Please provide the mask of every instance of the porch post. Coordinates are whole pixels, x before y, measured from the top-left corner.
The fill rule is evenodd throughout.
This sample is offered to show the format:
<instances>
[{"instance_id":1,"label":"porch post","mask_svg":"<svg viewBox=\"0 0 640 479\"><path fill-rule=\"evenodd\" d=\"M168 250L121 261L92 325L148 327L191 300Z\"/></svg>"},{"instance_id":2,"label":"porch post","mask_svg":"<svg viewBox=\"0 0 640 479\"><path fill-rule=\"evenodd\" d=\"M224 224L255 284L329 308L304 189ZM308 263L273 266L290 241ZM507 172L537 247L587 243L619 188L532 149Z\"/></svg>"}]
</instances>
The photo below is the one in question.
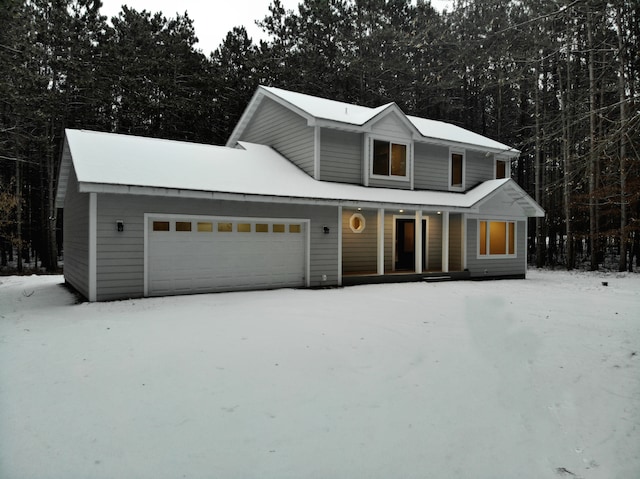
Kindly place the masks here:
<instances>
[{"instance_id":1,"label":"porch post","mask_svg":"<svg viewBox=\"0 0 640 479\"><path fill-rule=\"evenodd\" d=\"M420 274L424 271L422 270L423 260L423 253L422 224L422 211L418 210L415 214L415 244L414 248L415 254L414 253L415 261L415 273Z\"/></svg>"},{"instance_id":2,"label":"porch post","mask_svg":"<svg viewBox=\"0 0 640 479\"><path fill-rule=\"evenodd\" d=\"M442 214L442 272L449 272L449 211L443 211Z\"/></svg>"},{"instance_id":3,"label":"porch post","mask_svg":"<svg viewBox=\"0 0 640 479\"><path fill-rule=\"evenodd\" d=\"M384 275L384 208L379 208L377 214L377 275Z\"/></svg>"},{"instance_id":4,"label":"porch post","mask_svg":"<svg viewBox=\"0 0 640 479\"><path fill-rule=\"evenodd\" d=\"M343 249L342 238L343 235L342 224L343 206L338 206L338 216L337 220L338 230L338 263L337 280L338 286L342 286L343 274L342 247Z\"/></svg>"}]
</instances>

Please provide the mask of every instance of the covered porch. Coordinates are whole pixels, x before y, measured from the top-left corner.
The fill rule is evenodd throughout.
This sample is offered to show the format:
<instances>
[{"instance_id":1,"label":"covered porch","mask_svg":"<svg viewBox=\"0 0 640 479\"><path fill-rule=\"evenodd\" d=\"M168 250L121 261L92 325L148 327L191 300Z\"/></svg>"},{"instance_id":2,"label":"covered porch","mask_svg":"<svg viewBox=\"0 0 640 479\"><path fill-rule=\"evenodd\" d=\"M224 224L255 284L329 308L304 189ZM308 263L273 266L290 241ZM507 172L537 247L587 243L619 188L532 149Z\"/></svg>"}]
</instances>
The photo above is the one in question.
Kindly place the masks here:
<instances>
[{"instance_id":1,"label":"covered porch","mask_svg":"<svg viewBox=\"0 0 640 479\"><path fill-rule=\"evenodd\" d=\"M341 212L341 268L343 285L367 283L414 281L438 281L452 279L463 279L466 275L465 214L458 211L415 209L352 208L342 207Z\"/></svg>"}]
</instances>

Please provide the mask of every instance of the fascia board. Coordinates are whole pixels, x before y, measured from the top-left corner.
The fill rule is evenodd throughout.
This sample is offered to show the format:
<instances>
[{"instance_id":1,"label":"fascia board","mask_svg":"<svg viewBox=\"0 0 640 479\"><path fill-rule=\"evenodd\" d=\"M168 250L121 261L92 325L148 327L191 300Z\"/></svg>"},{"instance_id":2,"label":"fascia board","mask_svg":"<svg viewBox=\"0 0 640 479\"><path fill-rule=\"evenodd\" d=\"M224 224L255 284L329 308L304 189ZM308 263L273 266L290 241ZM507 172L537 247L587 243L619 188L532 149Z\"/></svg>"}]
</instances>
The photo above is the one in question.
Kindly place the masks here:
<instances>
[{"instance_id":1,"label":"fascia board","mask_svg":"<svg viewBox=\"0 0 640 479\"><path fill-rule=\"evenodd\" d=\"M247 201L265 203L334 206L378 208L390 209L427 210L472 213L480 211L475 205L470 207L439 204L394 203L365 200L349 200L318 198L308 198L253 194L233 193L193 190L188 190L130 185L118 185L98 183L80 182L79 191L83 193L114 194L124 194L140 196L154 196L177 197L196 199L236 201Z\"/></svg>"},{"instance_id":2,"label":"fascia board","mask_svg":"<svg viewBox=\"0 0 640 479\"><path fill-rule=\"evenodd\" d=\"M419 137L415 139L420 143L434 145L468 149L472 150L488 152L499 155L502 157L497 159L509 160L517 158L521 153L518 149L511 148L507 150L495 148L469 143L441 139L430 137L426 137L418 133Z\"/></svg>"}]
</instances>

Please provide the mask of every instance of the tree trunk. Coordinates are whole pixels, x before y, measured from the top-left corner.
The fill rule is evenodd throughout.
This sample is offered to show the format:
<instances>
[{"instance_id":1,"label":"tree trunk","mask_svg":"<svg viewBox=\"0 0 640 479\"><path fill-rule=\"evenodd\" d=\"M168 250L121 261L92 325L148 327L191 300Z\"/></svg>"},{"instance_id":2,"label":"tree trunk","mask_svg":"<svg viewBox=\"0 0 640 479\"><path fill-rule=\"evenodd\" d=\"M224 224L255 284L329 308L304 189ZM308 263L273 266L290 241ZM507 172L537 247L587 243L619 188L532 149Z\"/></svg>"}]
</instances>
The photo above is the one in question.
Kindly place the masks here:
<instances>
[{"instance_id":1,"label":"tree trunk","mask_svg":"<svg viewBox=\"0 0 640 479\"><path fill-rule=\"evenodd\" d=\"M622 11L623 6L619 5L616 10L616 20L617 26L619 71L618 76L618 88L620 108L620 156L619 160L620 174L620 244L619 271L625 271L627 265L626 261L627 251L627 240L626 225L627 221L626 188L626 151L627 119L626 106L624 45L622 29Z\"/></svg>"},{"instance_id":2,"label":"tree trunk","mask_svg":"<svg viewBox=\"0 0 640 479\"><path fill-rule=\"evenodd\" d=\"M587 26L588 46L589 50L588 61L589 85L589 109L590 131L589 172L589 234L590 256L590 270L594 271L598 269L597 239L596 222L595 184L596 168L596 158L597 154L596 147L596 100L595 95L596 85L594 67L594 52L593 29L592 21L593 17L591 7L588 5Z\"/></svg>"}]
</instances>

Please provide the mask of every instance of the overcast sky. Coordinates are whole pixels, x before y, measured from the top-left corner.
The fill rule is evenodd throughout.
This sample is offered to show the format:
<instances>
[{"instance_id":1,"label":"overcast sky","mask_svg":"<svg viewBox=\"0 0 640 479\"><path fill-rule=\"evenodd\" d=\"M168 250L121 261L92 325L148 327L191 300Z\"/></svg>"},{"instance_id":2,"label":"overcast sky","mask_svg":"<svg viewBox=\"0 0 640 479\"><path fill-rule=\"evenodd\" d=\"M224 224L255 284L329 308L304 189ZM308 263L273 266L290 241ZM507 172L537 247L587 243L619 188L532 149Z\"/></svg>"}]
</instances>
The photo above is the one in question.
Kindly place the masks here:
<instances>
[{"instance_id":1,"label":"overcast sky","mask_svg":"<svg viewBox=\"0 0 640 479\"><path fill-rule=\"evenodd\" d=\"M234 0L227 2L200 0L102 0L103 4L101 12L109 18L118 14L121 9L121 5L125 4L139 11L145 10L153 12L161 11L166 17L174 17L177 12L181 14L186 11L194 22L194 26L199 42L197 46L207 55L218 47L228 32L235 26L244 25L249 35L255 42L264 37L263 32L255 25L255 21L264 18L268 13L268 7L272 0ZM431 4L438 10L446 8L451 9L452 0L431 0ZM301 0L282 0L282 4L288 9L295 9Z\"/></svg>"}]
</instances>

